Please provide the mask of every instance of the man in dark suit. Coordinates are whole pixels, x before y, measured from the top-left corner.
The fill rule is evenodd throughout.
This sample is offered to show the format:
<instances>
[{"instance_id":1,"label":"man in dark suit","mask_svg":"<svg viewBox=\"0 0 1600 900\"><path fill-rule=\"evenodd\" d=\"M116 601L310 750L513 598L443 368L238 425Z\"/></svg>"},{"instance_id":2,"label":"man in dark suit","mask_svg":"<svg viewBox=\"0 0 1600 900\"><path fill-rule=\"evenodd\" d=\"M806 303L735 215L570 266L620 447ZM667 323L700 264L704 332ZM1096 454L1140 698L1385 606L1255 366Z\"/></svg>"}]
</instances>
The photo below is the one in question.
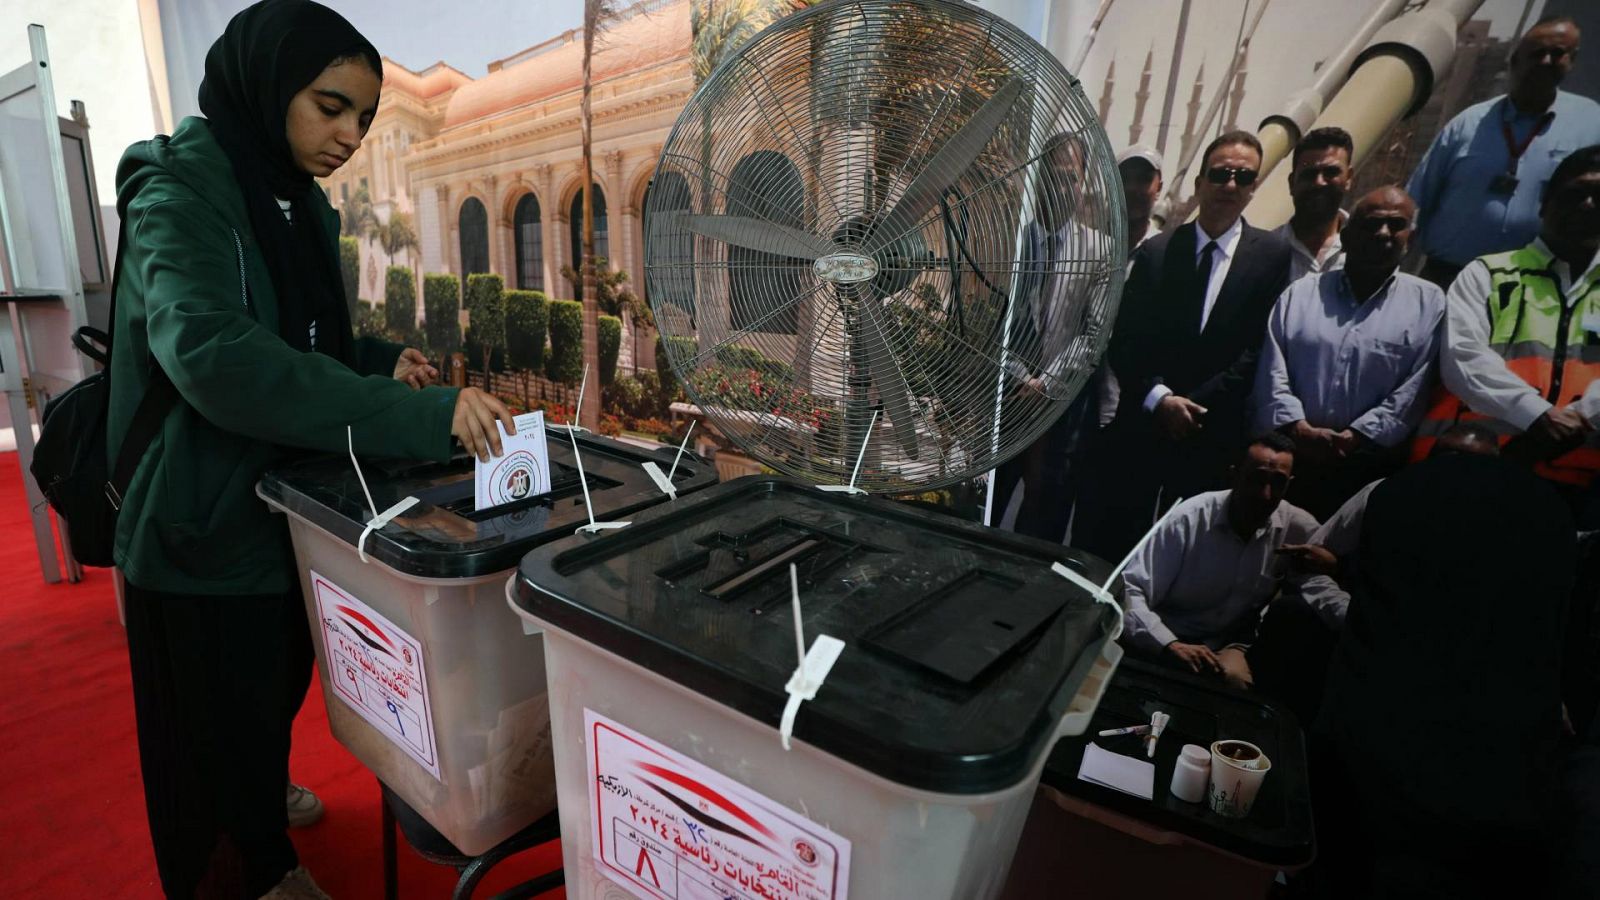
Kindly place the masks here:
<instances>
[{"instance_id":1,"label":"man in dark suit","mask_svg":"<svg viewBox=\"0 0 1600 900\"><path fill-rule=\"evenodd\" d=\"M1143 244L1135 254L1108 356L1121 384L1119 410L1104 440L1074 536L1074 545L1111 560L1120 559L1150 526L1154 517L1180 498L1221 487L1229 461L1246 439L1246 405L1269 312L1288 280L1292 253L1283 239L1244 223L1241 214L1253 195L1262 157L1260 142L1248 132L1230 131L1210 142L1195 180L1199 209L1196 220Z\"/></svg>"}]
</instances>

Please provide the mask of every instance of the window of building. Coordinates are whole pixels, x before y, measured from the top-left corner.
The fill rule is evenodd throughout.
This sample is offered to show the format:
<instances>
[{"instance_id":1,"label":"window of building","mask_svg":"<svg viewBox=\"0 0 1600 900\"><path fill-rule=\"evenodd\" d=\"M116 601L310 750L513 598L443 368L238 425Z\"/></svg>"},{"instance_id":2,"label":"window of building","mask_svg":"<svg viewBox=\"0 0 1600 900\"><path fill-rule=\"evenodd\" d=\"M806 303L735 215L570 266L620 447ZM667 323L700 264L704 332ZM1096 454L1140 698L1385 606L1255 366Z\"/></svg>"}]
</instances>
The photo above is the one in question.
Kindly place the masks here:
<instances>
[{"instance_id":1,"label":"window of building","mask_svg":"<svg viewBox=\"0 0 1600 900\"><path fill-rule=\"evenodd\" d=\"M690 191L686 179L675 171L657 174L646 188L643 205L643 233L645 237L646 263L658 267L639 289L647 301L652 287L660 294L659 299L673 304L692 314L694 310L694 242L692 233L681 227L671 229L667 213L690 209ZM652 218L658 221L653 229Z\"/></svg>"},{"instance_id":2,"label":"window of building","mask_svg":"<svg viewBox=\"0 0 1600 900\"><path fill-rule=\"evenodd\" d=\"M543 254L540 204L534 194L528 193L519 200L514 211L514 229L517 252L517 270L516 275L518 288L526 290L543 290Z\"/></svg>"},{"instance_id":3,"label":"window of building","mask_svg":"<svg viewBox=\"0 0 1600 900\"><path fill-rule=\"evenodd\" d=\"M463 279L473 274L489 273L488 219L484 204L475 197L469 197L462 205L459 215L459 229L460 255Z\"/></svg>"},{"instance_id":4,"label":"window of building","mask_svg":"<svg viewBox=\"0 0 1600 900\"><path fill-rule=\"evenodd\" d=\"M602 258L609 260L609 247L607 227L606 201L603 189L595 185L593 208L594 234L594 252L597 259ZM581 188L574 196L569 214L572 253L571 258L571 268L581 275L582 247L583 192ZM573 287L573 292L576 299L582 299L581 283Z\"/></svg>"},{"instance_id":5,"label":"window of building","mask_svg":"<svg viewBox=\"0 0 1600 900\"><path fill-rule=\"evenodd\" d=\"M792 258L732 245L728 250L732 328L791 335L798 332L798 305L787 305L801 292L801 272ZM758 217L779 225L801 228L804 205L804 185L797 168L783 155L772 151L760 151L744 157L732 170L727 195L727 215Z\"/></svg>"}]
</instances>

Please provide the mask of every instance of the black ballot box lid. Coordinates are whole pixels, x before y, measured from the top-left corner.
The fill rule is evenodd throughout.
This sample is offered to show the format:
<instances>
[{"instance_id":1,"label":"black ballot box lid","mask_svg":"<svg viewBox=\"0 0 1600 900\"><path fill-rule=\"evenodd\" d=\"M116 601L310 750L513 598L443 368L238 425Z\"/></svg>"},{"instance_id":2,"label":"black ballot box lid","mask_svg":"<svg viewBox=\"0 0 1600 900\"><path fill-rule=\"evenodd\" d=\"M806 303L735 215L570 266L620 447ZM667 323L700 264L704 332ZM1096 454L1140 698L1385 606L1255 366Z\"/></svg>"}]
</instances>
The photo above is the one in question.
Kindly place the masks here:
<instances>
[{"instance_id":1,"label":"black ballot box lid","mask_svg":"<svg viewBox=\"0 0 1600 900\"><path fill-rule=\"evenodd\" d=\"M482 510L474 509L474 458L460 453L448 463L363 458L362 471L378 513L411 495L420 501L368 537L365 548L368 556L402 574L435 578L469 578L510 570L533 547L568 535L589 521L571 440L565 428L546 426L552 490L522 501ZM354 547L372 514L348 455L314 457L268 471L258 485L258 494ZM654 461L664 474L671 470L677 448L648 449L580 431L577 440L596 520L618 520L668 499L641 465ZM716 483L717 475L712 463L686 451L671 478L679 497Z\"/></svg>"},{"instance_id":2,"label":"black ballot box lid","mask_svg":"<svg viewBox=\"0 0 1600 900\"><path fill-rule=\"evenodd\" d=\"M1032 775L1053 741L1063 716L1107 639L1116 613L1050 568L1058 561L1103 580L1109 566L1076 551L887 500L827 492L786 477L747 476L648 511L619 532L569 537L534 550L521 562L511 601L530 616L757 721L778 726L797 659L789 564L797 567L806 643L828 634L846 645L816 697L799 707L794 738L895 783L952 795L1002 790Z\"/></svg>"},{"instance_id":3,"label":"black ballot box lid","mask_svg":"<svg viewBox=\"0 0 1600 900\"><path fill-rule=\"evenodd\" d=\"M1187 673L1126 657L1112 679L1085 735L1059 741L1047 762L1041 783L1083 800L1255 861L1289 868L1309 863L1314 854L1314 833L1305 743L1299 724L1291 714L1263 699ZM1259 746L1272 763L1252 811L1243 819L1230 819L1212 812L1204 800L1191 804L1171 796L1169 790L1176 757L1186 743L1209 748L1214 740L1244 740ZM1097 737L1099 731L1149 723L1156 710L1172 716L1157 745L1153 797L1149 801L1077 778L1086 744L1095 743L1109 751L1145 759L1145 748L1140 735Z\"/></svg>"}]
</instances>

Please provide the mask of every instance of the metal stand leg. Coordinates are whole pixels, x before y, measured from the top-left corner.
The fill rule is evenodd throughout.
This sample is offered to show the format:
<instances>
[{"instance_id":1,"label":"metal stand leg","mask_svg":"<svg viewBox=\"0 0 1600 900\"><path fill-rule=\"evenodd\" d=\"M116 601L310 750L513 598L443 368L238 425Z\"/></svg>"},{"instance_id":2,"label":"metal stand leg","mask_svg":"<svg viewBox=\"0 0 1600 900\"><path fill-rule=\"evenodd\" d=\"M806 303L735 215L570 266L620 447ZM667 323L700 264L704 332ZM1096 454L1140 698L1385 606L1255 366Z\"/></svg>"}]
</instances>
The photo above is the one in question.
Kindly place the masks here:
<instances>
[{"instance_id":1,"label":"metal stand leg","mask_svg":"<svg viewBox=\"0 0 1600 900\"><path fill-rule=\"evenodd\" d=\"M63 516L56 514L56 521L58 526L57 530L62 553L62 562L66 578L69 582L75 584L81 582L83 575L82 567L73 554L67 521Z\"/></svg>"},{"instance_id":2,"label":"metal stand leg","mask_svg":"<svg viewBox=\"0 0 1600 900\"><path fill-rule=\"evenodd\" d=\"M42 574L46 583L56 583L62 580L50 518L50 510L29 469L34 455L34 440L32 430L32 417L24 395L20 392L7 392L27 502L29 507Z\"/></svg>"}]
</instances>

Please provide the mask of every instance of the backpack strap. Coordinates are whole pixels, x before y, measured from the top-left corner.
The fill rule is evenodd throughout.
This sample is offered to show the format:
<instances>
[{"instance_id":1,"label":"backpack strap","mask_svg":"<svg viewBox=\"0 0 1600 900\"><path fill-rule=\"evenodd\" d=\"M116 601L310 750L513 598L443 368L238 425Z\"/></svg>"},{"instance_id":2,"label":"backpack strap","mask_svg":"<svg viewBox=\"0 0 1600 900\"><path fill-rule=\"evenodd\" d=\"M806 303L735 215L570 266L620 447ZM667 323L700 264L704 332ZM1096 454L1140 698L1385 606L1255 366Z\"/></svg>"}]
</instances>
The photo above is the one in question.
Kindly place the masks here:
<instances>
[{"instance_id":1,"label":"backpack strap","mask_svg":"<svg viewBox=\"0 0 1600 900\"><path fill-rule=\"evenodd\" d=\"M105 485L105 493L113 508L120 511L124 495L138 466L160 429L161 425L180 398L176 387L152 356L149 361L151 372L150 382L137 407L111 468L109 479ZM73 338L74 345L103 365L108 410L111 387L111 358L116 320L116 307L128 227L119 228L119 240L113 270L107 326L105 333L88 326L79 329ZM93 353L91 341L103 341L104 354ZM118 209L125 216L126 209Z\"/></svg>"}]
</instances>

